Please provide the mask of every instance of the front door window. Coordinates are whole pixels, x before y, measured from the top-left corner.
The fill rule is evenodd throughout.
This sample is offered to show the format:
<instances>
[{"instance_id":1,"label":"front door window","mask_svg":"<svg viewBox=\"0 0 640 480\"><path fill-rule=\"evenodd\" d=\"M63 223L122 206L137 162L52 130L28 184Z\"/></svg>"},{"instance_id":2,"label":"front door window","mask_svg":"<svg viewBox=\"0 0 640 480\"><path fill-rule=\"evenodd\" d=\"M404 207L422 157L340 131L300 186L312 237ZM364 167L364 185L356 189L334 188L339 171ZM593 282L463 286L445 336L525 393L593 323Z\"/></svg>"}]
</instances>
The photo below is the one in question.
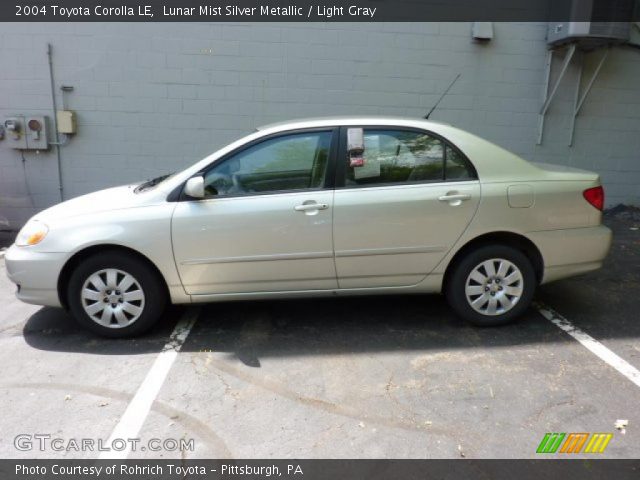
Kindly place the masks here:
<instances>
[{"instance_id":1,"label":"front door window","mask_svg":"<svg viewBox=\"0 0 640 480\"><path fill-rule=\"evenodd\" d=\"M290 134L268 139L245 149L211 168L205 175L205 192L207 196L229 196L315 189L323 188L328 162L332 135L331 131Z\"/></svg>"}]
</instances>

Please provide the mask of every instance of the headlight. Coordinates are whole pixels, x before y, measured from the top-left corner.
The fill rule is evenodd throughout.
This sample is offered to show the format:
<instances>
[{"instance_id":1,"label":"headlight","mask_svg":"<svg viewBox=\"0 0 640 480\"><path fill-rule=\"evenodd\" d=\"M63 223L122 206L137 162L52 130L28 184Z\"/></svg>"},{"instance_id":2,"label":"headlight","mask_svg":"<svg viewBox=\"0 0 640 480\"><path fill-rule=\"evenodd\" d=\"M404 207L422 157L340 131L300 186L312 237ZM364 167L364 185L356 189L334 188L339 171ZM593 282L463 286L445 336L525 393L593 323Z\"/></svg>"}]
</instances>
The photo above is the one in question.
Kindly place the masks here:
<instances>
[{"instance_id":1,"label":"headlight","mask_svg":"<svg viewBox=\"0 0 640 480\"><path fill-rule=\"evenodd\" d=\"M15 244L19 246L31 246L40 243L46 236L49 230L46 224L36 220L31 220L21 229L16 238Z\"/></svg>"}]
</instances>

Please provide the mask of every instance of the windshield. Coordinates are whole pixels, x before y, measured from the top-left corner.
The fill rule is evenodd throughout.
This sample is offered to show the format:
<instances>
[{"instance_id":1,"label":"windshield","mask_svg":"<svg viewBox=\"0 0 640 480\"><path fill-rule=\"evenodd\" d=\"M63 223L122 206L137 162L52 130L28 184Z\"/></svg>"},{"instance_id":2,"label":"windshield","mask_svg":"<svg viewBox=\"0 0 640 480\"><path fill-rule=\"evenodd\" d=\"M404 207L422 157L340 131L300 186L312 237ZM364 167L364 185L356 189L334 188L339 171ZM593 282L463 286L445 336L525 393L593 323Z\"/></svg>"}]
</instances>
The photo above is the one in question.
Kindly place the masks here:
<instances>
[{"instance_id":1,"label":"windshield","mask_svg":"<svg viewBox=\"0 0 640 480\"><path fill-rule=\"evenodd\" d=\"M174 171L173 173L162 175L146 181L137 186L134 191L137 193L143 191L150 189L154 187L176 174Z\"/></svg>"}]
</instances>

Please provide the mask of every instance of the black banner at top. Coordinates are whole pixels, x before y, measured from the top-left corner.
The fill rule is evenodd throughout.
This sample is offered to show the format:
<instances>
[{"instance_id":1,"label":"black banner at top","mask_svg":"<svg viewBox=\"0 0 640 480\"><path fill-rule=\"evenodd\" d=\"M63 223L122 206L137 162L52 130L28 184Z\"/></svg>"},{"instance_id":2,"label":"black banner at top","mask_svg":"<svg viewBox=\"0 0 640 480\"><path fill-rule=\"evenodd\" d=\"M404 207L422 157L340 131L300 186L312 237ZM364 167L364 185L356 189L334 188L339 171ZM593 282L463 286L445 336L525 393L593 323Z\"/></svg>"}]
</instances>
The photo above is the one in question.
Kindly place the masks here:
<instances>
[{"instance_id":1,"label":"black banner at top","mask_svg":"<svg viewBox=\"0 0 640 480\"><path fill-rule=\"evenodd\" d=\"M640 21L640 0L90 0L1 0L0 5L0 22L31 22L35 21L62 22L235 22L349 22L362 21L371 22L406 21L419 22L442 21L521 21L525 22L542 21L623 22Z\"/></svg>"}]
</instances>

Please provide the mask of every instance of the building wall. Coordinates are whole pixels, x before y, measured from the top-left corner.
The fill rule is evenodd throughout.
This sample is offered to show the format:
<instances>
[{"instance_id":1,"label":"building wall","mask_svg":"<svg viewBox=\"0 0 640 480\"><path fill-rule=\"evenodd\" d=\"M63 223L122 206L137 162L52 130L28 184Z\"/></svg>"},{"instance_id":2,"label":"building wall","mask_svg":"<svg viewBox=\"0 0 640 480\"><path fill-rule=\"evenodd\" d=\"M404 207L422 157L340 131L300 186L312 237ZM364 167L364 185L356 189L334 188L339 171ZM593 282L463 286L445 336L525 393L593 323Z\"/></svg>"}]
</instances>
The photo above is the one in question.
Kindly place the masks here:
<instances>
[{"instance_id":1,"label":"building wall","mask_svg":"<svg viewBox=\"0 0 640 480\"><path fill-rule=\"evenodd\" d=\"M341 23L225 24L82 23L4 24L0 32L0 119L13 114L52 114L46 43L52 44L58 106L62 104L60 85L73 85L74 91L67 95L67 107L78 112L78 134L61 147L62 177L65 198L183 168L264 123L298 117L337 114L363 114L424 115L458 72L462 76L431 117L457 125L495 142L531 160L553 162L595 170L601 173L609 206L619 203L640 204L640 51L624 47L613 48L576 122L574 147L567 147L578 62L573 63L547 115L543 145L536 146L538 115L542 100L546 51L544 23L494 24L495 39L487 44L472 43L469 23ZM35 212L59 201L56 150L38 153L13 151L0 139L0 229L17 229ZM593 71L602 50L584 55L583 86ZM553 69L559 71L559 54Z\"/></svg>"}]
</instances>

